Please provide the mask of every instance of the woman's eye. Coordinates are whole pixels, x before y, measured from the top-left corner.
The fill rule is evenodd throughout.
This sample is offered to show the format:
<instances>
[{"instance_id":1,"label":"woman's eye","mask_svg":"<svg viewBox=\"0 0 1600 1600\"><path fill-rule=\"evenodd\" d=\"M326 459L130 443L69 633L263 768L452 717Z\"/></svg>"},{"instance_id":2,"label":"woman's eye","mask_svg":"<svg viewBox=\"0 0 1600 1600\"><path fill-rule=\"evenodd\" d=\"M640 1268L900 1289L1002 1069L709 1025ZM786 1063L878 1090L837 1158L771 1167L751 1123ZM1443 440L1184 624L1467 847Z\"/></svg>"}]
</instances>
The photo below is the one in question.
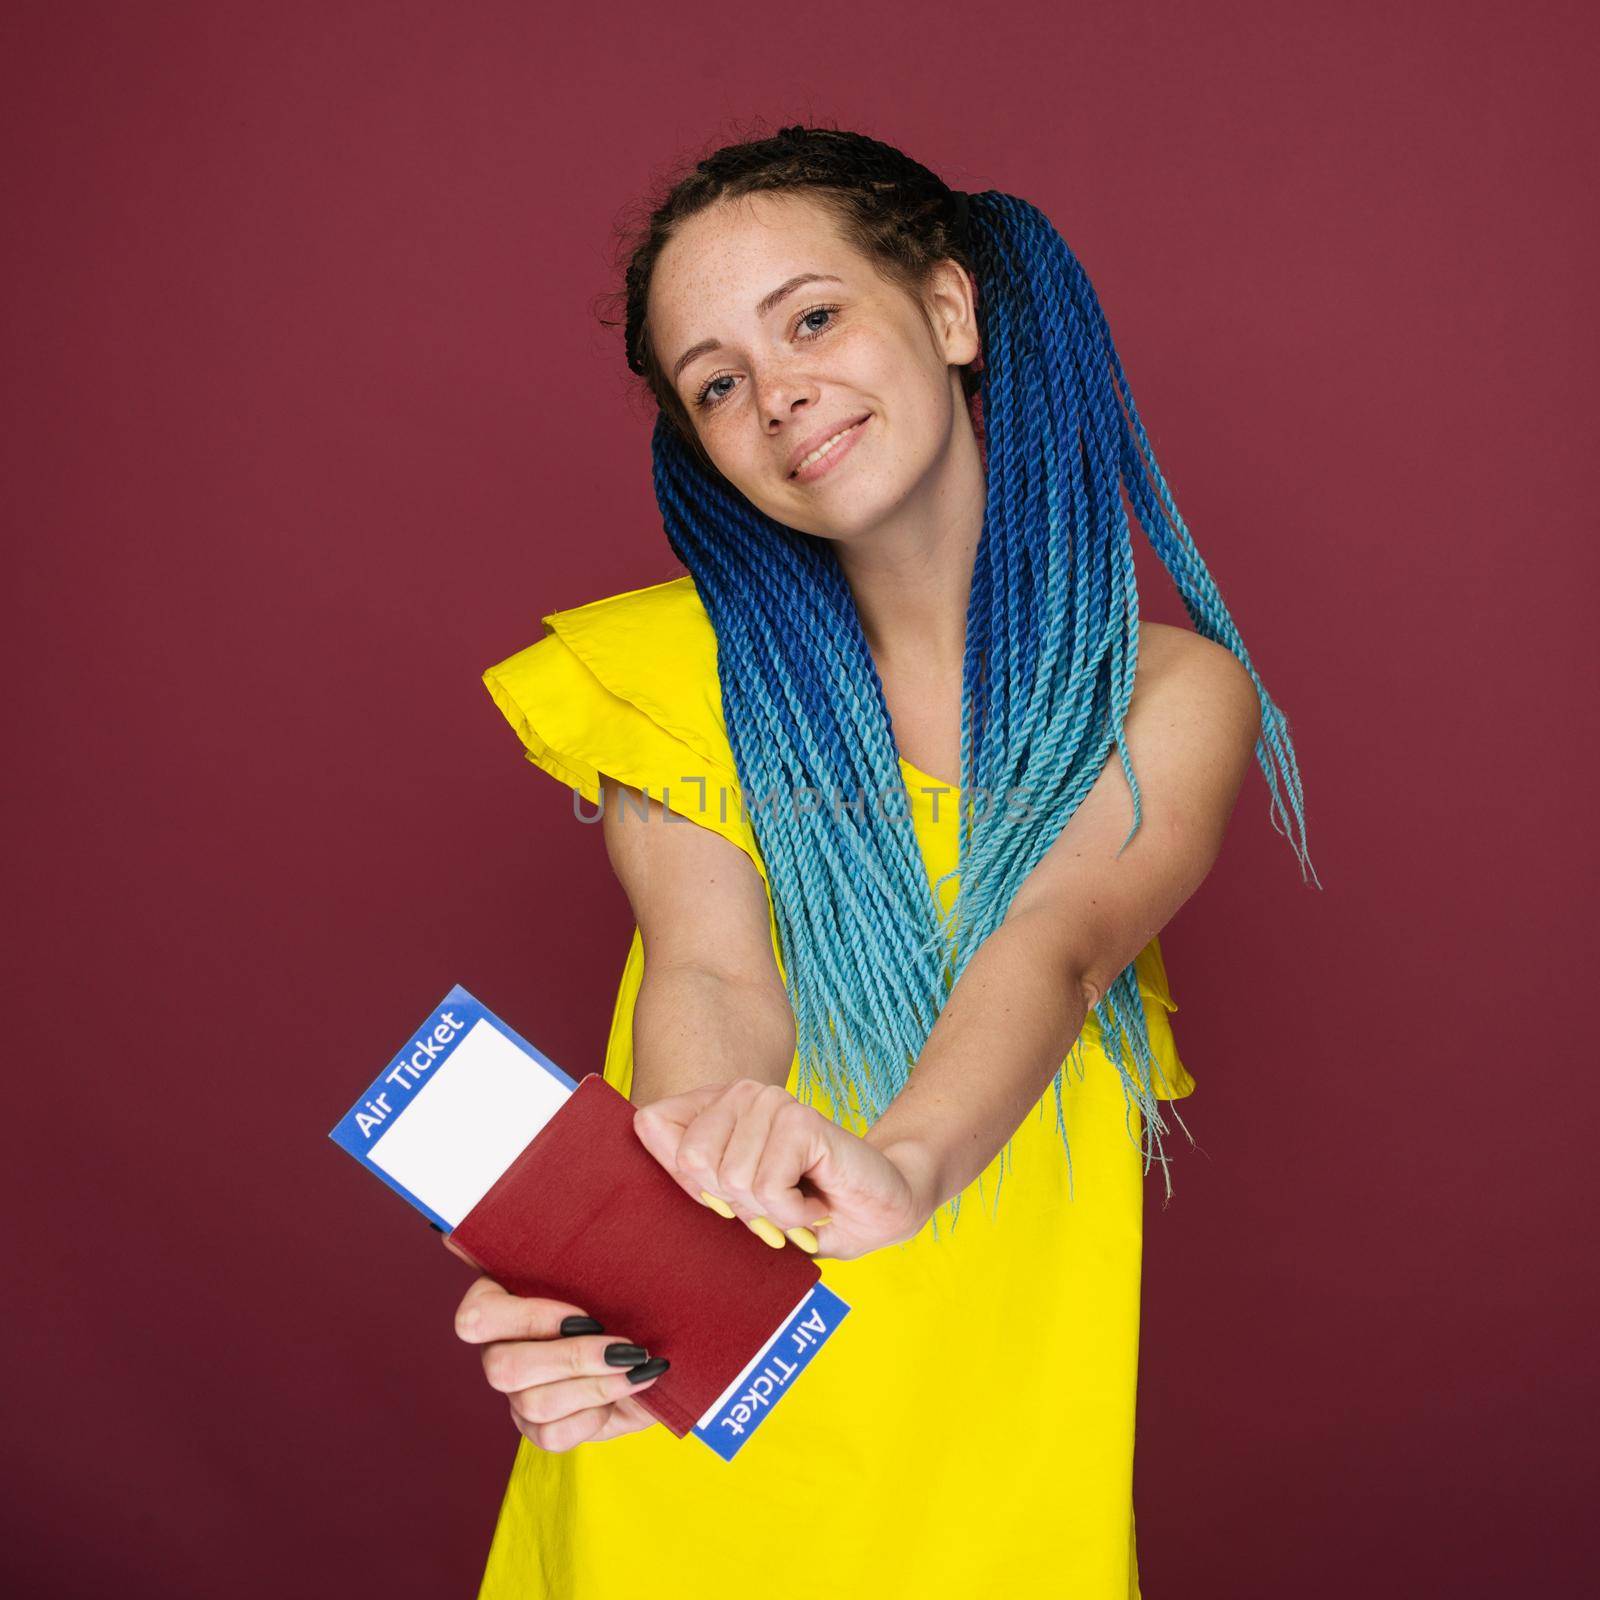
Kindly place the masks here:
<instances>
[{"instance_id":1,"label":"woman's eye","mask_svg":"<svg viewBox=\"0 0 1600 1600\"><path fill-rule=\"evenodd\" d=\"M800 313L795 323L795 336L805 339L814 339L831 329L832 322L814 323L812 319L822 316L831 316L841 309L838 305L819 305ZM701 409L712 409L724 401L732 389L716 390L718 384L732 381L731 374L718 374L705 381L695 396L695 405Z\"/></svg>"},{"instance_id":2,"label":"woman's eye","mask_svg":"<svg viewBox=\"0 0 1600 1600\"><path fill-rule=\"evenodd\" d=\"M708 397L715 385L724 381L731 381L730 375L717 375L709 380L701 387L696 396L696 404L704 409L720 403L728 391L720 391L713 400Z\"/></svg>"}]
</instances>

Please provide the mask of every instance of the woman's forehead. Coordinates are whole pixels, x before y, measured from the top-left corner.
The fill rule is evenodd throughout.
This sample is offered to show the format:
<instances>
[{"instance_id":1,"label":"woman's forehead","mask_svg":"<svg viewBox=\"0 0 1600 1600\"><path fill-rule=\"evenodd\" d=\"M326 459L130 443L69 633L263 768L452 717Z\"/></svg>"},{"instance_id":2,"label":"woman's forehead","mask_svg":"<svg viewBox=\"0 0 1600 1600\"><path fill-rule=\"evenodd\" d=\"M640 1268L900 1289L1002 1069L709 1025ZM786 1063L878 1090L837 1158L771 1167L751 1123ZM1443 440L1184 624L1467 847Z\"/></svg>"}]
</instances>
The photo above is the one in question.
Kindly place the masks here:
<instances>
[{"instance_id":1,"label":"woman's forehead","mask_svg":"<svg viewBox=\"0 0 1600 1600\"><path fill-rule=\"evenodd\" d=\"M663 305L684 290L699 297L709 293L743 291L750 311L781 280L808 271L846 276L859 271L861 259L840 233L834 217L814 203L782 196L754 195L719 203L684 220L660 252L652 278L651 293Z\"/></svg>"},{"instance_id":2,"label":"woman's forehead","mask_svg":"<svg viewBox=\"0 0 1600 1600\"><path fill-rule=\"evenodd\" d=\"M768 313L785 287L802 278L819 279L818 289L831 290L864 285L871 276L864 259L839 235L836 222L813 204L775 205L776 196L745 197L765 204L752 216L742 201L695 214L663 248L651 278L648 305L659 356L670 370L681 350Z\"/></svg>"}]
</instances>

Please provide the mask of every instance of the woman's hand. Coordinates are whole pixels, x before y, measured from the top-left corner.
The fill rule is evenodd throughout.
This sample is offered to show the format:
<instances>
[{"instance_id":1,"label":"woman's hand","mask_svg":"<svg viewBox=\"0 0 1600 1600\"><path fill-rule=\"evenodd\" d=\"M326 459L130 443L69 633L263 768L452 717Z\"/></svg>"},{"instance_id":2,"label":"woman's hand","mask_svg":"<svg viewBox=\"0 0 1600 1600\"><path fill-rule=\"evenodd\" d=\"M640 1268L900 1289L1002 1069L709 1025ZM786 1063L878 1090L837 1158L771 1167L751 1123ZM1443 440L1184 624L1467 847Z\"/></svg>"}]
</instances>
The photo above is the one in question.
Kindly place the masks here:
<instances>
[{"instance_id":1,"label":"woman's hand","mask_svg":"<svg viewBox=\"0 0 1600 1600\"><path fill-rule=\"evenodd\" d=\"M647 1428L657 1420L632 1397L649 1388L668 1366L666 1358L647 1359L648 1353L621 1336L609 1335L577 1306L555 1300L512 1296L487 1276L481 1276L469 1287L457 1310L454 1329L463 1341L480 1346L484 1374L491 1388L507 1396L512 1421L522 1435L538 1448L557 1453L583 1442L607 1440ZM572 1317L581 1331L563 1337L562 1323ZM629 1370L646 1375L638 1382L630 1381Z\"/></svg>"},{"instance_id":2,"label":"woman's hand","mask_svg":"<svg viewBox=\"0 0 1600 1600\"><path fill-rule=\"evenodd\" d=\"M916 1236L932 1212L915 1179L881 1151L798 1100L781 1086L744 1079L704 1086L640 1106L633 1123L640 1140L687 1193L702 1204L703 1191L726 1202L746 1225L763 1219L778 1230L813 1229L820 1255L849 1259ZM782 1244L782 1234L754 1228L768 1242ZM808 1249L807 1234L794 1239Z\"/></svg>"}]
</instances>

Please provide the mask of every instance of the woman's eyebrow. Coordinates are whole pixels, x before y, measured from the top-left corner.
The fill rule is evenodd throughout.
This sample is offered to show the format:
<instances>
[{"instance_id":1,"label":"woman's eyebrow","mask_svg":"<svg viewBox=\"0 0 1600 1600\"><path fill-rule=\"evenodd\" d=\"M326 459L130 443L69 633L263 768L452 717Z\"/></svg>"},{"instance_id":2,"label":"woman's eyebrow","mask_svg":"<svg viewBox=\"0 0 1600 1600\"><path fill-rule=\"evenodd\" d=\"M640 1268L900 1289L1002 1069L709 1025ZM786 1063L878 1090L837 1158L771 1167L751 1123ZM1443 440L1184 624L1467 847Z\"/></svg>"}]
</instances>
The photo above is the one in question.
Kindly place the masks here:
<instances>
[{"instance_id":1,"label":"woman's eyebrow","mask_svg":"<svg viewBox=\"0 0 1600 1600\"><path fill-rule=\"evenodd\" d=\"M810 282L844 282L836 274L802 273L789 278L762 298L754 308L757 318L764 317L796 289ZM672 370L671 381L675 384L684 367L699 356L721 348L719 341L707 338L690 347L679 357Z\"/></svg>"}]
</instances>

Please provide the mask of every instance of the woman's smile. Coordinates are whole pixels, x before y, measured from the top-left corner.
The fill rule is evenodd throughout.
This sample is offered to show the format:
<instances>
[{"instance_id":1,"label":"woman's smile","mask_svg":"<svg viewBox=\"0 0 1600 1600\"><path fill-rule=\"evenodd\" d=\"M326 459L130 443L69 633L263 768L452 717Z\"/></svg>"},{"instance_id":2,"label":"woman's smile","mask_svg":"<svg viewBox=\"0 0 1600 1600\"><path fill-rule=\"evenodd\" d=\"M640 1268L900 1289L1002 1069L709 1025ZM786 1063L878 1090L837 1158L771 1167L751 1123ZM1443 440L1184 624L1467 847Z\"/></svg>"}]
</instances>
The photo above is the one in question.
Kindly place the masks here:
<instances>
[{"instance_id":1,"label":"woman's smile","mask_svg":"<svg viewBox=\"0 0 1600 1600\"><path fill-rule=\"evenodd\" d=\"M790 481L806 483L814 481L833 469L853 448L871 418L870 414L846 428L812 452L790 476Z\"/></svg>"}]
</instances>

